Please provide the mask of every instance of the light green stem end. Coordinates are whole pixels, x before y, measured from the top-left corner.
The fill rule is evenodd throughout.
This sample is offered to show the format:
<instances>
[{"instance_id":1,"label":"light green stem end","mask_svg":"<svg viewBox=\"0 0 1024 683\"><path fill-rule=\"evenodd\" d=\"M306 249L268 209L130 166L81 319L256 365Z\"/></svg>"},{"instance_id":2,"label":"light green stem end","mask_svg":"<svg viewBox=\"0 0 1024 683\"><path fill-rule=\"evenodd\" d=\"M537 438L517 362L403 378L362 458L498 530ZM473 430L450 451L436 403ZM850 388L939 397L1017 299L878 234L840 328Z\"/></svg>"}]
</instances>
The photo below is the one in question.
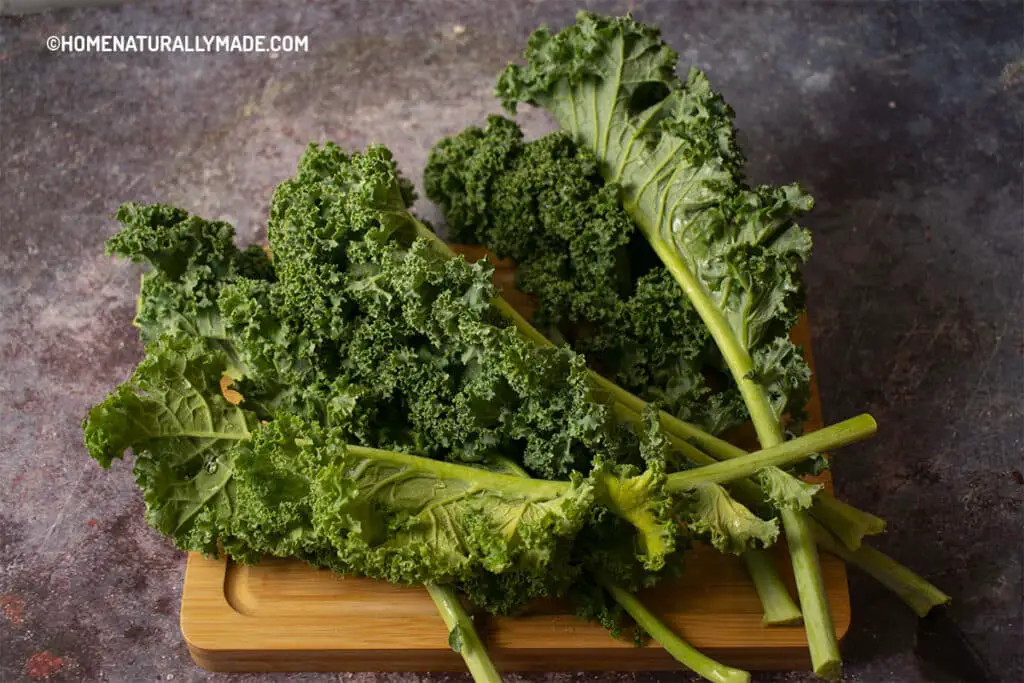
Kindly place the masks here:
<instances>
[{"instance_id":1,"label":"light green stem end","mask_svg":"<svg viewBox=\"0 0 1024 683\"><path fill-rule=\"evenodd\" d=\"M717 683L747 683L751 680L748 672L721 664L698 651L675 634L658 618L653 614L631 593L619 587L609 584L603 584L606 589L634 620L644 630L679 662L707 680Z\"/></svg>"},{"instance_id":2,"label":"light green stem end","mask_svg":"<svg viewBox=\"0 0 1024 683\"><path fill-rule=\"evenodd\" d=\"M861 569L895 594L920 617L924 617L934 608L949 603L951 598L925 579L881 552L866 545L862 545L856 550L850 550L819 524L812 523L812 529L815 539L822 549L834 554L844 561Z\"/></svg>"},{"instance_id":3,"label":"light green stem end","mask_svg":"<svg viewBox=\"0 0 1024 683\"><path fill-rule=\"evenodd\" d=\"M775 565L767 551L755 549L744 552L742 557L753 581L764 611L762 621L764 625L790 625L802 623L801 611L792 598L776 569Z\"/></svg>"},{"instance_id":4,"label":"light green stem end","mask_svg":"<svg viewBox=\"0 0 1024 683\"><path fill-rule=\"evenodd\" d=\"M463 658L471 675L476 683L502 683L502 677L490 659L486 649L481 642L471 619L464 609L454 589L448 586L431 583L426 583L426 587L450 633L457 632L459 641L459 652Z\"/></svg>"},{"instance_id":5,"label":"light green stem end","mask_svg":"<svg viewBox=\"0 0 1024 683\"><path fill-rule=\"evenodd\" d=\"M790 510L782 510L781 515L784 526L806 630L813 669L818 676L830 680L836 680L841 676L842 665L835 631L822 579L815 541L806 517L801 513Z\"/></svg>"}]
</instances>

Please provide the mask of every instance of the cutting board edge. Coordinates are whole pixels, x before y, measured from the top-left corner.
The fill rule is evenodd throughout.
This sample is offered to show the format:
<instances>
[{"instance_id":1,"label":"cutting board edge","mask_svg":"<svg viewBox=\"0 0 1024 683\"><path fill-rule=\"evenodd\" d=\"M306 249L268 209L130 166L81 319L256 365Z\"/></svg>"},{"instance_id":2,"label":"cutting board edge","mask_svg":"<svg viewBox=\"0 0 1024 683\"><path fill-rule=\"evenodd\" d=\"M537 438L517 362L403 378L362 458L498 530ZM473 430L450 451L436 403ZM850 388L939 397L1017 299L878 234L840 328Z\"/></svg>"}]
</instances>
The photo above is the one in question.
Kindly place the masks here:
<instances>
[{"instance_id":1,"label":"cutting board edge","mask_svg":"<svg viewBox=\"0 0 1024 683\"><path fill-rule=\"evenodd\" d=\"M212 672L250 673L261 672L361 672L376 673L419 672L454 673L466 672L465 662L454 651L416 650L349 653L331 650L250 651L242 650L222 650L211 653L198 648L188 647L190 656L199 667ZM600 671L605 672L662 671L681 671L685 669L661 648L645 648L609 651L624 653L617 657L608 657L604 651L563 649L545 650L487 650L499 671L510 673ZM809 669L810 659L806 648L774 648L756 650L708 649L701 652L724 664L752 671L783 671Z\"/></svg>"}]
</instances>

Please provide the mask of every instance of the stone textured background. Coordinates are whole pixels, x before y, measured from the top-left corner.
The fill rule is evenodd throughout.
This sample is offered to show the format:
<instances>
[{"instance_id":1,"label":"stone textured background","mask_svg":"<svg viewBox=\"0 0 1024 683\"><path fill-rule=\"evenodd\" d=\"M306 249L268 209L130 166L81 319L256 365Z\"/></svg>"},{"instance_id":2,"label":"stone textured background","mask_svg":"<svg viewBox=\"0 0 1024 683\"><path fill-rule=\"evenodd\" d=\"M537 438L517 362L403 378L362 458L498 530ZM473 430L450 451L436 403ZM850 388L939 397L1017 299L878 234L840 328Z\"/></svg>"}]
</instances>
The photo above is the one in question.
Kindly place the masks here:
<instances>
[{"instance_id":1,"label":"stone textured background","mask_svg":"<svg viewBox=\"0 0 1024 683\"><path fill-rule=\"evenodd\" d=\"M146 526L127 464L104 473L84 453L79 426L87 408L128 375L141 353L130 323L138 271L103 256L102 242L116 229L110 215L122 200L163 201L236 224L244 240L259 238L272 186L291 174L304 143L329 139L354 149L374 140L389 145L410 175L417 176L432 142L498 110L490 94L495 74L518 54L529 31L541 22L564 26L583 2L513 0L503 3L433 0L301 4L261 2L151 2L0 19L0 680L111 681L442 681L461 677L357 674L235 677L209 674L194 667L181 641L177 619L184 558ZM686 63L700 66L735 107L754 181L801 181L815 194L816 255L808 269L811 315L826 420L833 421L870 410L882 425L877 438L846 453L836 468L840 495L891 520L891 530L877 545L952 593L955 616L1006 680L1024 680L1022 668L1022 247L1022 113L1024 109L1024 16L1020 2L654 2L585 3L604 12L626 11L658 24ZM870 581L853 575L854 624L846 642L847 680L873 683L927 681L913 655L915 620L903 606ZM45 49L48 34L307 34L308 54L60 54ZM680 675L555 675L538 678L551 681L670 681ZM531 132L547 130L543 116L525 115ZM759 680L811 681L805 674L776 674Z\"/></svg>"}]
</instances>

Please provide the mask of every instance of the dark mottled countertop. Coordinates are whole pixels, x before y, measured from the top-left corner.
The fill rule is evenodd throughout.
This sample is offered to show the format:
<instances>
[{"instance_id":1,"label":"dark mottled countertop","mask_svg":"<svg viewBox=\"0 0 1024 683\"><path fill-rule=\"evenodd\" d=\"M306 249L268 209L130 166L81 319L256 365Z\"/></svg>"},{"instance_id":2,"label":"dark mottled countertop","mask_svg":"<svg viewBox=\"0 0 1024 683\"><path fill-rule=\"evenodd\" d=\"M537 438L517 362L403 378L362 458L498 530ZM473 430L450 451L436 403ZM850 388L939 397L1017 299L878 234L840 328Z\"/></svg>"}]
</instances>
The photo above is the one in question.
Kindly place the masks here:
<instances>
[{"instance_id":1,"label":"dark mottled countertop","mask_svg":"<svg viewBox=\"0 0 1024 683\"><path fill-rule=\"evenodd\" d=\"M145 525L128 466L104 473L84 453L79 426L86 409L128 374L141 355L130 320L138 271L103 256L102 243L116 228L109 215L124 200L174 202L207 217L232 221L246 241L260 236L271 187L290 174L306 141L331 139L347 147L386 142L410 174L418 175L431 142L498 110L491 92L494 77L538 23L566 24L580 3L515 0L505 4L446 0L382 1L333 4L161 2L0 18L0 629L0 681L20 681L49 672L51 680L345 680L438 681L444 676L354 674L234 677L208 674L194 667L179 636L177 614L185 558ZM657 22L686 62L704 68L736 110L755 181L801 181L814 193L816 253L808 270L816 356L827 421L869 410L879 419L881 433L836 466L840 495L891 520L891 531L876 543L954 595L953 613L1006 680L1022 680L1022 328L1022 118L1024 110L1024 16L1020 2L678 2L592 3L592 7ZM845 645L847 680L873 683L925 681L913 654L915 618L878 586L856 575L850 577L855 620ZM45 37L62 34L307 34L307 54L65 54L48 52ZM552 674L543 680L668 681L680 676ZM811 680L806 674L777 675L762 680ZM533 113L528 130L545 130L545 119Z\"/></svg>"}]
</instances>

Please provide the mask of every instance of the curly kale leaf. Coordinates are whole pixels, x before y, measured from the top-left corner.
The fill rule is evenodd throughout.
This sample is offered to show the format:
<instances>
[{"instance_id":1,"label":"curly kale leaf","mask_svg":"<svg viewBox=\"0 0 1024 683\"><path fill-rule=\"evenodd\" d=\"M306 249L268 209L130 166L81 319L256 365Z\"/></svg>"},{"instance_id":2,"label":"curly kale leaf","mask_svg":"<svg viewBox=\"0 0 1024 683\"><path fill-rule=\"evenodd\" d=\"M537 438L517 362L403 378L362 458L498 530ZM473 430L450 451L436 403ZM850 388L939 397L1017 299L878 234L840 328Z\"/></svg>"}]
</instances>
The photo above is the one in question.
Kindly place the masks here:
<instances>
[{"instance_id":1,"label":"curly kale leaf","mask_svg":"<svg viewBox=\"0 0 1024 683\"><path fill-rule=\"evenodd\" d=\"M693 489L689 505L685 506L684 516L694 534L706 538L718 551L737 554L753 548L770 546L776 541L779 532L778 523L774 520L763 520L731 497L723 487L717 484L706 484Z\"/></svg>"},{"instance_id":2,"label":"curly kale leaf","mask_svg":"<svg viewBox=\"0 0 1024 683\"><path fill-rule=\"evenodd\" d=\"M122 229L107 242L106 252L153 267L142 278L135 322L145 345L164 335L221 338L225 336L217 305L220 288L239 277L261 280L273 280L273 271L266 253L256 244L239 251L234 242L235 231L228 223L209 221L191 215L182 209L159 204L144 206L127 202L118 209L117 217Z\"/></svg>"},{"instance_id":3,"label":"curly kale leaf","mask_svg":"<svg viewBox=\"0 0 1024 683\"><path fill-rule=\"evenodd\" d=\"M721 372L721 361L709 332L680 289L639 234L620 200L618 187L604 184L594 153L575 144L566 132L553 133L533 142L523 142L521 129L511 120L492 115L484 129L472 128L439 142L432 151L424 176L427 196L441 206L455 241L483 245L496 254L515 261L517 288L536 297L539 306L532 319L553 338L566 338L596 369L647 400L658 401L672 413L718 434L746 419L744 404L729 376Z\"/></svg>"},{"instance_id":4,"label":"curly kale leaf","mask_svg":"<svg viewBox=\"0 0 1024 683\"><path fill-rule=\"evenodd\" d=\"M436 254L419 235L420 226L406 209L401 178L387 149L373 146L363 154L345 155L330 144L306 150L297 177L281 185L275 194L268 234L279 279L265 296L251 297L249 292L222 296L226 317L241 330L253 320L261 320L240 350L244 357L264 358L276 348L276 334L302 347L283 355L311 362L314 374L302 384L334 387L343 380L347 395L358 394L360 405L374 407L370 423L381 424L381 413L399 414L405 433L394 430L364 443L400 446L421 454L473 462L492 456L510 457L545 478L564 477L572 470L587 471L595 450L616 450L609 434L608 408L592 400L583 359L566 349L537 349L509 328L496 326L489 306L495 295L489 268ZM282 361L253 362L254 366L271 368Z\"/></svg>"},{"instance_id":5,"label":"curly kale leaf","mask_svg":"<svg viewBox=\"0 0 1024 683\"><path fill-rule=\"evenodd\" d=\"M510 65L500 78L496 91L510 110L523 101L551 111L563 129L597 157L604 180L621 187L624 205L642 233L694 304L721 349L744 395L758 431L775 432L783 410L800 411L807 367L798 353L784 354L786 364L775 369L785 375L768 385L759 384L755 363L765 347L782 347L804 304L800 267L810 254L811 237L795 220L812 207L812 199L796 186L749 188L742 178L743 157L736 144L732 110L710 86L704 74L692 69L684 82L676 74L677 54L662 41L657 30L626 17L606 18L581 11L575 24L554 35L544 27L531 35L526 52L527 66Z\"/></svg>"},{"instance_id":6,"label":"curly kale leaf","mask_svg":"<svg viewBox=\"0 0 1024 683\"><path fill-rule=\"evenodd\" d=\"M212 554L219 538L228 535L232 519L237 510L233 469L238 443L249 440L257 421L248 413L228 403L219 392L219 382L228 365L225 354L208 351L201 341L162 339L154 342L131 378L91 411L84 423L85 442L91 456L106 468L130 448L137 454L133 473L145 497L147 522L185 548Z\"/></svg>"},{"instance_id":7,"label":"curly kale leaf","mask_svg":"<svg viewBox=\"0 0 1024 683\"><path fill-rule=\"evenodd\" d=\"M336 430L327 430L287 414L260 425L253 414L227 402L220 392L220 379L228 364L223 353L207 349L201 342L182 343L160 340L130 380L90 413L84 428L91 455L105 466L130 448L137 454L135 473L147 503L147 519L184 549L214 553L219 542L232 557L253 560L264 554L313 558L333 569L406 583L471 579L475 573L528 572L538 581L549 571L562 543L569 543L589 517L595 487L578 475L568 482L534 480L410 455L346 444Z\"/></svg>"}]
</instances>

